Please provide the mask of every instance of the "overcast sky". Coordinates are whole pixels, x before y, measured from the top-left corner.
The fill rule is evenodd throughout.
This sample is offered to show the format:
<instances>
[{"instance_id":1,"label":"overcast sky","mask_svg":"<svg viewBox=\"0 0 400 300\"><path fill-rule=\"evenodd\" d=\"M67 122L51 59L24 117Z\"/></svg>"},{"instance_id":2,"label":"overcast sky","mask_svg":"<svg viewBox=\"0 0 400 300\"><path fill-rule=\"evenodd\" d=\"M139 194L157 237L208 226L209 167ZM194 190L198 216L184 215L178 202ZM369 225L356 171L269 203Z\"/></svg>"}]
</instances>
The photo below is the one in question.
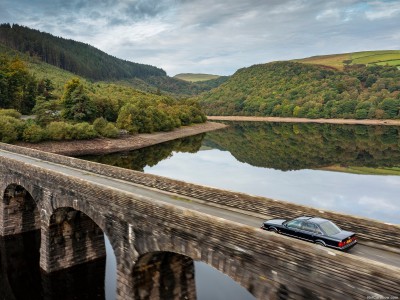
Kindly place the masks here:
<instances>
[{"instance_id":1,"label":"overcast sky","mask_svg":"<svg viewBox=\"0 0 400 300\"><path fill-rule=\"evenodd\" d=\"M170 76L184 72L230 75L240 68L259 63L325 54L384 49L400 49L400 0L384 0L369 1L351 0L219 0L0 0L0 22L16 23L66 38L70 38L90 44L114 56L133 61L162 67Z\"/></svg>"}]
</instances>

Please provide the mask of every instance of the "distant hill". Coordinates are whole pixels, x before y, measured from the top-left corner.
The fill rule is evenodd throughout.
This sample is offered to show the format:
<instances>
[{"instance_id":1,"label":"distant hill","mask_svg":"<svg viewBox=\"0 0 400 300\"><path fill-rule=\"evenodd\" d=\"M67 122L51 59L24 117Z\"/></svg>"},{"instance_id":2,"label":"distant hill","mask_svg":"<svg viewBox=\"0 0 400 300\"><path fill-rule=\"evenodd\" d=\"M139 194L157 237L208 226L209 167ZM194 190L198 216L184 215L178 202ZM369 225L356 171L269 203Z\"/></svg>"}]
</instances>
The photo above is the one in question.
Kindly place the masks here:
<instances>
[{"instance_id":1,"label":"distant hill","mask_svg":"<svg viewBox=\"0 0 400 300\"><path fill-rule=\"evenodd\" d=\"M196 95L206 91L208 91L219 86L223 83L228 80L229 76L220 76L214 79L203 81L191 82L171 77L152 76L145 81L152 85L157 87L162 90L170 93L177 94Z\"/></svg>"},{"instance_id":2,"label":"distant hill","mask_svg":"<svg viewBox=\"0 0 400 300\"><path fill-rule=\"evenodd\" d=\"M338 54L319 56L315 56L307 58L294 60L298 62L312 64L322 65L332 67L343 71L344 66L349 65L361 64L366 65L382 65L395 66L400 67L400 50L381 50L379 51L368 51L349 53Z\"/></svg>"},{"instance_id":3,"label":"distant hill","mask_svg":"<svg viewBox=\"0 0 400 300\"><path fill-rule=\"evenodd\" d=\"M182 73L174 76L172 77L186 81L193 82L205 81L213 79L216 79L220 77L219 75L206 74L194 73Z\"/></svg>"},{"instance_id":4,"label":"distant hill","mask_svg":"<svg viewBox=\"0 0 400 300\"><path fill-rule=\"evenodd\" d=\"M359 64L343 66L343 71L332 67L332 62L327 64L325 60L323 65L307 63L291 62L275 62L248 67L239 70L220 86L197 97L206 113L210 115L244 115L315 118L352 118L365 119L400 118L400 70L395 66L385 66L373 64L367 66Z\"/></svg>"}]
</instances>

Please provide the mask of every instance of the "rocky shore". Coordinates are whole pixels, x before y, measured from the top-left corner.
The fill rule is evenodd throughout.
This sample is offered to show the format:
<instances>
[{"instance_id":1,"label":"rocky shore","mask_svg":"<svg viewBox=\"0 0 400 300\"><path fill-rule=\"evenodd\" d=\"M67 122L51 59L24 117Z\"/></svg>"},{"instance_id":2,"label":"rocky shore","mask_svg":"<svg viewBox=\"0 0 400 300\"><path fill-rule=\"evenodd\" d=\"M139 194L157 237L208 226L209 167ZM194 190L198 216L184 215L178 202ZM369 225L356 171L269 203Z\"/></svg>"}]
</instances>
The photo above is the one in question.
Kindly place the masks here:
<instances>
[{"instance_id":1,"label":"rocky shore","mask_svg":"<svg viewBox=\"0 0 400 300\"><path fill-rule=\"evenodd\" d=\"M21 142L16 145L53 153L72 156L90 155L88 154L96 155L133 150L138 149L172 140L194 135L223 128L227 126L223 124L212 122L201 123L189 126L184 126L169 132L160 132L148 134L127 135L116 139L100 138L89 140L59 141L52 141L42 142L37 144Z\"/></svg>"},{"instance_id":2,"label":"rocky shore","mask_svg":"<svg viewBox=\"0 0 400 300\"><path fill-rule=\"evenodd\" d=\"M385 125L400 126L400 120L386 119L379 120L377 119L318 119L296 118L269 117L244 116L207 116L208 120L233 121L249 121L272 122L277 122L300 123L318 123L341 124L349 124L372 125Z\"/></svg>"}]
</instances>

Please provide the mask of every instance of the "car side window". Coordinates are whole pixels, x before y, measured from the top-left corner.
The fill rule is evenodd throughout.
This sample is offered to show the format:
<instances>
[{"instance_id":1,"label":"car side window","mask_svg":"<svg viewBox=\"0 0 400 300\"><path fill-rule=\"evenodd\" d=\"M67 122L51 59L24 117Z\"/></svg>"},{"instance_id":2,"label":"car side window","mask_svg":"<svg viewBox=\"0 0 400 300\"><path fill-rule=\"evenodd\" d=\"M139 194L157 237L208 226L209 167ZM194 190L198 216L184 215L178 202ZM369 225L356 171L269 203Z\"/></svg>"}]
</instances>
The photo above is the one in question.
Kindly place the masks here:
<instances>
[{"instance_id":1,"label":"car side window","mask_svg":"<svg viewBox=\"0 0 400 300\"><path fill-rule=\"evenodd\" d=\"M316 230L315 233L321 235L323 235L323 233L321 229L320 230L319 226L316 226Z\"/></svg>"},{"instance_id":2,"label":"car side window","mask_svg":"<svg viewBox=\"0 0 400 300\"><path fill-rule=\"evenodd\" d=\"M316 228L315 224L308 222L303 222L302 229L303 230L310 232L314 232L313 233L316 231L317 227Z\"/></svg>"},{"instance_id":3,"label":"car side window","mask_svg":"<svg viewBox=\"0 0 400 300\"><path fill-rule=\"evenodd\" d=\"M289 221L286 225L288 228L295 229L300 229L302 225L303 222L300 220L291 220L293 221Z\"/></svg>"}]
</instances>

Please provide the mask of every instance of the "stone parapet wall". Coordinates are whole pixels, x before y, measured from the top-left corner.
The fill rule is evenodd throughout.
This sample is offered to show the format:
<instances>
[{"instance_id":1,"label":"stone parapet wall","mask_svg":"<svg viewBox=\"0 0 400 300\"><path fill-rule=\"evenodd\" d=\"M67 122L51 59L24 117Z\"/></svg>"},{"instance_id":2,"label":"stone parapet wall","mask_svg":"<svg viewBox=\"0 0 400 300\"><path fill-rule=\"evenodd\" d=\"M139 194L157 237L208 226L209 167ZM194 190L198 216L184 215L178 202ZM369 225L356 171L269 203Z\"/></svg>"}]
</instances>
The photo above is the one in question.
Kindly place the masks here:
<instances>
[{"instance_id":1,"label":"stone parapet wall","mask_svg":"<svg viewBox=\"0 0 400 300\"><path fill-rule=\"evenodd\" d=\"M391 247L393 250L400 249L400 226L381 222L364 218L327 211L323 211L302 205L255 196L192 184L159 176L144 173L82 160L78 159L6 144L0 144L0 149L26 155L80 169L102 175L124 180L138 184L197 199L218 205L233 209L238 209L269 218L291 218L304 215L318 216L330 219L346 230L353 231L357 233L361 243L368 243L378 247L383 246Z\"/></svg>"}]
</instances>

